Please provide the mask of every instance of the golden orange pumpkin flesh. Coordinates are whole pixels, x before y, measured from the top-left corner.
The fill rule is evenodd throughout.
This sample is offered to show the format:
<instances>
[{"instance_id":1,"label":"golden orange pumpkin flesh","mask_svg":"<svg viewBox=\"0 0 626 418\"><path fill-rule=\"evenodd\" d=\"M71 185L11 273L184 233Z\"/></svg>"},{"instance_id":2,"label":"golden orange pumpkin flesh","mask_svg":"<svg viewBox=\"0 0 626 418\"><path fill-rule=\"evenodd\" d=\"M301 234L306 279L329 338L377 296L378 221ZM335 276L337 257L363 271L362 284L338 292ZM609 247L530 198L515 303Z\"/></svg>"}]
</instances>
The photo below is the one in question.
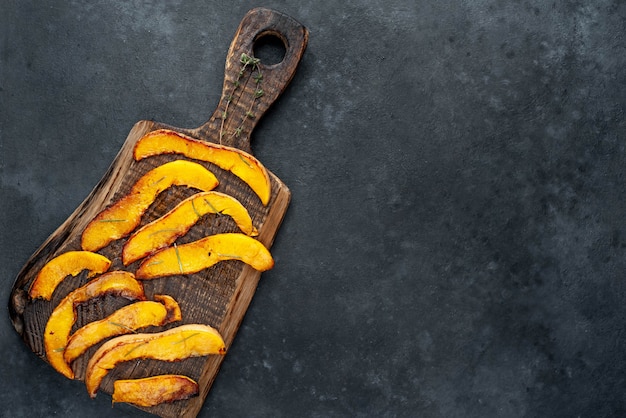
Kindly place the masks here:
<instances>
[{"instance_id":1,"label":"golden orange pumpkin flesh","mask_svg":"<svg viewBox=\"0 0 626 418\"><path fill-rule=\"evenodd\" d=\"M136 272L137 278L144 280L173 275L182 275L195 273L210 267L221 261L228 260L239 260L251 266L259 271L265 271L273 268L274 262L269 250L259 241L246 235L238 233L226 233L211 235L190 243L167 248L156 253L143 261Z\"/></svg>"},{"instance_id":2,"label":"golden orange pumpkin flesh","mask_svg":"<svg viewBox=\"0 0 626 418\"><path fill-rule=\"evenodd\" d=\"M45 264L38 273L29 290L29 296L34 299L39 298L50 300L54 291L61 282L68 276L75 276L87 269L89 278L108 270L111 264L109 259L99 254L87 251L69 251L54 258Z\"/></svg>"},{"instance_id":3,"label":"golden orange pumpkin flesh","mask_svg":"<svg viewBox=\"0 0 626 418\"><path fill-rule=\"evenodd\" d=\"M86 369L85 383L90 397L95 397L103 378L119 363L139 359L152 359L171 362L183 360L187 358L219 354L223 355L226 351L224 342L218 331L208 325L198 324L187 324L158 333L129 334L113 338L102 345L91 358Z\"/></svg>"},{"instance_id":4,"label":"golden orange pumpkin flesh","mask_svg":"<svg viewBox=\"0 0 626 418\"><path fill-rule=\"evenodd\" d=\"M141 300L145 299L143 287L135 278L132 273L121 271L113 271L103 275L69 293L55 308L47 321L44 333L44 346L48 362L59 372L70 379L74 379L74 372L65 360L64 355L73 325L76 319L75 306L88 301L94 298L106 295L114 295L133 300Z\"/></svg>"},{"instance_id":5,"label":"golden orange pumpkin flesh","mask_svg":"<svg viewBox=\"0 0 626 418\"><path fill-rule=\"evenodd\" d=\"M221 168L231 172L242 180L257 194L263 205L267 205L271 196L271 185L268 172L257 158L239 149L213 143L201 141L168 129L161 129L150 132L144 136L135 144L134 153L135 160L140 160L151 156L163 154L181 154L189 158L212 163Z\"/></svg>"},{"instance_id":6,"label":"golden orange pumpkin flesh","mask_svg":"<svg viewBox=\"0 0 626 418\"><path fill-rule=\"evenodd\" d=\"M123 247L122 257L123 263L127 265L175 242L177 238L186 234L199 219L205 215L210 214L229 215L246 235L254 236L258 234L246 209L241 203L231 196L219 192L211 191L198 193L184 200L169 212L160 218L144 226L132 234Z\"/></svg>"},{"instance_id":7,"label":"golden orange pumpkin flesh","mask_svg":"<svg viewBox=\"0 0 626 418\"><path fill-rule=\"evenodd\" d=\"M69 339L64 354L65 361L70 364L92 346L103 340L114 336L132 333L139 329L151 326L161 326L181 319L180 308L174 299L165 295L159 295L159 299L165 303L150 301L141 301L122 307L104 319L92 322L78 329Z\"/></svg>"},{"instance_id":8,"label":"golden orange pumpkin flesh","mask_svg":"<svg viewBox=\"0 0 626 418\"><path fill-rule=\"evenodd\" d=\"M210 191L218 185L218 181L214 175L200 164L183 160L177 160L157 167L148 172L135 183L129 193L118 201L101 212L89 223L83 232L81 240L82 249L88 251L96 251L104 247L113 241L129 234L139 225L143 214L154 201L157 195L172 186L185 186L205 191Z\"/></svg>"},{"instance_id":9,"label":"golden orange pumpkin flesh","mask_svg":"<svg viewBox=\"0 0 626 418\"><path fill-rule=\"evenodd\" d=\"M113 403L128 403L142 407L150 407L165 403L188 399L198 394L198 384L192 379L188 377L179 375L158 375L140 379L130 379L118 380L114 382L114 390L112 396Z\"/></svg>"}]
</instances>

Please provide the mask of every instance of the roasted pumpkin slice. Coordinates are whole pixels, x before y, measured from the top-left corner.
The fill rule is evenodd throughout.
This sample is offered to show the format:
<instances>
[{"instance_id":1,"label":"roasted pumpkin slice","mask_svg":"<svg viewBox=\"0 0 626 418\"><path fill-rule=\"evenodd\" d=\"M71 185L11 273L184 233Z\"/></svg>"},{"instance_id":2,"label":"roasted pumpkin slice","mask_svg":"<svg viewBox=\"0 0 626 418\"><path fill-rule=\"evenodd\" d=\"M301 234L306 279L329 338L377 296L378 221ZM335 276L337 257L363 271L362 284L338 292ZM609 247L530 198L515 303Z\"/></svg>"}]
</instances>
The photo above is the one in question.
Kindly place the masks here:
<instances>
[{"instance_id":1,"label":"roasted pumpkin slice","mask_svg":"<svg viewBox=\"0 0 626 418\"><path fill-rule=\"evenodd\" d=\"M166 323L171 323L176 322L182 320L182 313L179 305L177 301L172 297L168 295L155 294L153 297L155 300L161 303L165 306L167 313L167 319Z\"/></svg>"},{"instance_id":2,"label":"roasted pumpkin slice","mask_svg":"<svg viewBox=\"0 0 626 418\"><path fill-rule=\"evenodd\" d=\"M65 361L70 364L90 347L109 337L131 333L139 329L151 326L161 326L181 319L180 309L176 301L171 297L166 295L158 295L155 299L160 299L163 303L152 301L141 301L122 307L109 316L101 320L92 322L79 329L70 337L64 352Z\"/></svg>"},{"instance_id":3,"label":"roasted pumpkin slice","mask_svg":"<svg viewBox=\"0 0 626 418\"><path fill-rule=\"evenodd\" d=\"M29 294L31 298L42 298L46 300L50 300L54 291L61 282L68 276L75 276L87 269L89 278L108 270L112 262L106 257L96 253L87 251L68 251L54 258L45 264L39 272L30 287Z\"/></svg>"},{"instance_id":4,"label":"roasted pumpkin slice","mask_svg":"<svg viewBox=\"0 0 626 418\"><path fill-rule=\"evenodd\" d=\"M142 216L155 199L157 195L172 186L185 186L209 192L219 184L214 174L201 165L193 162L182 160L176 160L157 167L147 173L135 183L129 193L118 201L101 212L89 223L83 232L81 244L83 250L96 251L104 247L114 240L124 237L138 227Z\"/></svg>"},{"instance_id":5,"label":"roasted pumpkin slice","mask_svg":"<svg viewBox=\"0 0 626 418\"><path fill-rule=\"evenodd\" d=\"M59 372L70 379L74 379L74 373L64 358L64 354L73 325L76 319L75 306L97 297L108 295L114 295L133 300L141 300L145 299L143 287L135 278L132 273L120 271L106 273L68 294L55 308L49 318L44 331L44 346L48 362Z\"/></svg>"},{"instance_id":6,"label":"roasted pumpkin slice","mask_svg":"<svg viewBox=\"0 0 626 418\"><path fill-rule=\"evenodd\" d=\"M192 274L212 266L221 261L228 260L239 260L259 271L265 271L273 268L274 262L268 249L259 241L246 235L238 233L223 233L209 236L193 242L164 249L145 259L141 264L136 272L137 278L144 280L173 275Z\"/></svg>"},{"instance_id":7,"label":"roasted pumpkin slice","mask_svg":"<svg viewBox=\"0 0 626 418\"><path fill-rule=\"evenodd\" d=\"M89 395L94 398L103 379L118 363L140 359L152 359L171 362L183 360L187 358L204 356L216 354L225 354L226 350L224 342L218 331L208 325L198 324L187 324L158 333L129 334L113 338L102 345L91 358L86 368L85 382Z\"/></svg>"},{"instance_id":8,"label":"roasted pumpkin slice","mask_svg":"<svg viewBox=\"0 0 626 418\"><path fill-rule=\"evenodd\" d=\"M123 247L122 257L123 263L127 265L175 242L177 238L187 233L192 226L203 216L207 214L229 215L244 233L251 236L258 235L248 212L240 202L231 196L219 192L211 191L196 194L183 201L162 217L144 226L132 234Z\"/></svg>"},{"instance_id":9,"label":"roasted pumpkin slice","mask_svg":"<svg viewBox=\"0 0 626 418\"><path fill-rule=\"evenodd\" d=\"M135 144L134 153L135 161L148 157L161 154L180 154L193 159L210 162L225 170L229 171L249 185L260 199L263 205L268 205L271 193L271 185L269 175L264 166L253 156L239 149L213 143L201 141L171 130L159 129L148 133Z\"/></svg>"},{"instance_id":10,"label":"roasted pumpkin slice","mask_svg":"<svg viewBox=\"0 0 626 418\"><path fill-rule=\"evenodd\" d=\"M150 407L165 403L188 399L198 395L198 384L192 379L186 376L169 374L171 375L160 375L139 379L132 379L116 380L114 383L114 390L112 396L113 403L128 403L142 407Z\"/></svg>"}]
</instances>

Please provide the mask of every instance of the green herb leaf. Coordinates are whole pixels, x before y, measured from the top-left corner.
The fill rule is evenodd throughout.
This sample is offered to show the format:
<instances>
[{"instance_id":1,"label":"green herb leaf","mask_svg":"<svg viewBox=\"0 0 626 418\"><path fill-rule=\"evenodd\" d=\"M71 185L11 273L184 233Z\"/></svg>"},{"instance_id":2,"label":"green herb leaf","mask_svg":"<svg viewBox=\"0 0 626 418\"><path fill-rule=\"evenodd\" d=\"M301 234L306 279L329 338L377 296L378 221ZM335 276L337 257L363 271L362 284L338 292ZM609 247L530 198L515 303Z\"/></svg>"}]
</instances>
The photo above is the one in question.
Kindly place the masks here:
<instances>
[{"instance_id":1,"label":"green herb leaf","mask_svg":"<svg viewBox=\"0 0 626 418\"><path fill-rule=\"evenodd\" d=\"M220 211L211 204L210 201L205 198L204 197L204 202L210 207L211 211L215 213L216 214L221 215L223 214L222 211Z\"/></svg>"},{"instance_id":2,"label":"green herb leaf","mask_svg":"<svg viewBox=\"0 0 626 418\"><path fill-rule=\"evenodd\" d=\"M172 344L178 344L183 343L189 339L197 335L199 335L200 334L196 332L178 341L173 342Z\"/></svg>"},{"instance_id":3,"label":"green herb leaf","mask_svg":"<svg viewBox=\"0 0 626 418\"><path fill-rule=\"evenodd\" d=\"M108 321L109 324L125 329L133 333L135 333L137 332L133 329L123 324L111 321Z\"/></svg>"},{"instance_id":4,"label":"green herb leaf","mask_svg":"<svg viewBox=\"0 0 626 418\"><path fill-rule=\"evenodd\" d=\"M183 268L183 267L179 252L177 247L175 243L174 246L174 248L178 263L181 275L182 274L184 273Z\"/></svg>"},{"instance_id":5,"label":"green herb leaf","mask_svg":"<svg viewBox=\"0 0 626 418\"><path fill-rule=\"evenodd\" d=\"M159 183L164 180L167 176L164 176L155 181L151 183L151 186L157 185Z\"/></svg>"},{"instance_id":6,"label":"green herb leaf","mask_svg":"<svg viewBox=\"0 0 626 418\"><path fill-rule=\"evenodd\" d=\"M241 259L242 257L236 254L219 253L215 253L220 257L225 258L237 259Z\"/></svg>"},{"instance_id":7,"label":"green herb leaf","mask_svg":"<svg viewBox=\"0 0 626 418\"><path fill-rule=\"evenodd\" d=\"M148 235L148 237L153 237L151 236L157 235L161 233L171 232L175 232L179 230L176 229L174 228L171 228L167 229L163 229L155 231Z\"/></svg>"},{"instance_id":8,"label":"green herb leaf","mask_svg":"<svg viewBox=\"0 0 626 418\"><path fill-rule=\"evenodd\" d=\"M133 352L142 346L147 344L149 342L145 341L137 345L124 354L124 357L127 357Z\"/></svg>"},{"instance_id":9,"label":"green herb leaf","mask_svg":"<svg viewBox=\"0 0 626 418\"><path fill-rule=\"evenodd\" d=\"M193 198L191 201L192 208L194 212L198 217L199 219L202 216L198 211L195 206L195 203Z\"/></svg>"},{"instance_id":10,"label":"green herb leaf","mask_svg":"<svg viewBox=\"0 0 626 418\"><path fill-rule=\"evenodd\" d=\"M240 159L249 167L251 167L250 163L240 154L237 154Z\"/></svg>"}]
</instances>

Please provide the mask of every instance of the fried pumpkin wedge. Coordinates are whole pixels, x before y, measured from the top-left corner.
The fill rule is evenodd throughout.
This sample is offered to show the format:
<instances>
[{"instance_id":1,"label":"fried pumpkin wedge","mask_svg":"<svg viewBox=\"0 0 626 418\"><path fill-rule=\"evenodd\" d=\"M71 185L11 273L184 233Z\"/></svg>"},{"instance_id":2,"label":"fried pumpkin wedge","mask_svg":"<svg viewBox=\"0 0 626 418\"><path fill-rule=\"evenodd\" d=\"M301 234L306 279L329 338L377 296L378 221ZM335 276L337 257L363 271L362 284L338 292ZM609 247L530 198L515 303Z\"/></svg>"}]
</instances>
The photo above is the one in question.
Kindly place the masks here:
<instances>
[{"instance_id":1,"label":"fried pumpkin wedge","mask_svg":"<svg viewBox=\"0 0 626 418\"><path fill-rule=\"evenodd\" d=\"M104 247L113 241L129 234L140 224L141 217L159 194L172 186L185 186L205 191L209 191L215 188L219 183L215 175L198 163L182 160L176 160L157 167L144 174L133 186L128 194L98 214L87 226L83 232L81 239L82 249L88 251L96 251Z\"/></svg>"},{"instance_id":2,"label":"fried pumpkin wedge","mask_svg":"<svg viewBox=\"0 0 626 418\"><path fill-rule=\"evenodd\" d=\"M205 215L210 214L227 215L231 217L243 233L252 236L257 236L258 232L252 223L251 217L245 207L236 199L223 193L212 191L195 194L181 202L173 209L162 217L144 226L132 234L123 247L122 256L123 263L127 265L175 242L177 238L186 234L191 228L196 223Z\"/></svg>"},{"instance_id":3,"label":"fried pumpkin wedge","mask_svg":"<svg viewBox=\"0 0 626 418\"><path fill-rule=\"evenodd\" d=\"M186 376L168 374L170 375L160 375L139 379L130 379L116 380L113 385L114 387L112 398L113 403L127 403L142 407L150 407L165 403L170 403L176 401L185 400L198 395L198 386L197 382Z\"/></svg>"},{"instance_id":4,"label":"fried pumpkin wedge","mask_svg":"<svg viewBox=\"0 0 626 418\"><path fill-rule=\"evenodd\" d=\"M97 297L112 295L123 297L132 300L145 300L143 285L136 280L133 274L125 271L113 271L104 274L71 292L58 304L51 314L47 322L44 333L44 346L48 362L59 372L70 379L74 379L74 374L71 368L65 360L64 354L76 316L75 309L76 305L86 302Z\"/></svg>"},{"instance_id":5,"label":"fried pumpkin wedge","mask_svg":"<svg viewBox=\"0 0 626 418\"><path fill-rule=\"evenodd\" d=\"M230 260L239 260L259 271L265 271L273 268L274 262L268 249L256 239L240 233L225 233L212 235L190 243L166 248L145 259L140 265L135 274L141 280L153 279L166 276L192 274L210 267L221 261Z\"/></svg>"},{"instance_id":6,"label":"fried pumpkin wedge","mask_svg":"<svg viewBox=\"0 0 626 418\"><path fill-rule=\"evenodd\" d=\"M123 335L109 340L99 347L90 360L87 366L85 378L86 388L91 398L95 397L103 378L119 363L139 359L151 359L171 362L183 360L192 357L198 357L212 355L223 355L226 351L224 342L218 331L210 326L202 324L187 324L157 333L146 333Z\"/></svg>"},{"instance_id":7,"label":"fried pumpkin wedge","mask_svg":"<svg viewBox=\"0 0 626 418\"><path fill-rule=\"evenodd\" d=\"M89 251L68 251L54 258L45 264L38 273L29 290L29 296L34 299L39 298L50 300L54 291L61 282L68 276L75 276L87 269L89 278L93 277L108 270L112 262L105 256Z\"/></svg>"},{"instance_id":8,"label":"fried pumpkin wedge","mask_svg":"<svg viewBox=\"0 0 626 418\"><path fill-rule=\"evenodd\" d=\"M181 320L181 313L179 305L170 295L156 295L154 298L162 302L150 301L140 301L124 306L105 318L88 324L77 330L69 339L64 352L64 358L66 363L70 364L92 346L105 339L115 336L132 333L139 329L151 326L162 326L169 323Z\"/></svg>"},{"instance_id":9,"label":"fried pumpkin wedge","mask_svg":"<svg viewBox=\"0 0 626 418\"><path fill-rule=\"evenodd\" d=\"M135 161L152 156L162 154L181 154L189 158L212 163L225 170L229 171L242 180L257 194L263 205L267 206L271 195L271 186L269 174L261 162L251 155L239 149L218 144L201 141L168 129L161 129L150 132L144 136L135 144L134 153Z\"/></svg>"}]
</instances>

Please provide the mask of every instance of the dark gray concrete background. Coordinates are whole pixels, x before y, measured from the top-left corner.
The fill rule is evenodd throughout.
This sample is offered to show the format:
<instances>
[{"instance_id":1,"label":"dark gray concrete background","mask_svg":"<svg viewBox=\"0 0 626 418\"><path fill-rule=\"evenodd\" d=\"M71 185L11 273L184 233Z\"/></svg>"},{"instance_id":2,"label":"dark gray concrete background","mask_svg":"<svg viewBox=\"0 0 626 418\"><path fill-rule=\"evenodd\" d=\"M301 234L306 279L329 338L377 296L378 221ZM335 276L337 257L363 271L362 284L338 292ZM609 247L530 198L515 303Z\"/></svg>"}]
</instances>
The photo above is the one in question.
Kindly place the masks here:
<instances>
[{"instance_id":1,"label":"dark gray concrete background","mask_svg":"<svg viewBox=\"0 0 626 418\"><path fill-rule=\"evenodd\" d=\"M0 298L5 305L14 279L24 262L88 194L102 176L136 121L149 118L181 127L197 127L206 121L219 101L226 51L242 16L253 6L268 6L292 15L310 29L309 47L289 89L258 127L253 140L253 152L292 189L292 202L273 249L277 267L265 274L239 333L200 415L204 417L382 417L605 417L626 415L626 188L625 183L626 3L622 1L565 2L482 0L460 1L319 1L216 2L212 1L52 2L5 0L0 4ZM29 351L13 330L6 313L0 319L0 415L8 417L74 417L145 416L132 407L112 406L106 394L90 401L82 384L65 379Z\"/></svg>"}]
</instances>

